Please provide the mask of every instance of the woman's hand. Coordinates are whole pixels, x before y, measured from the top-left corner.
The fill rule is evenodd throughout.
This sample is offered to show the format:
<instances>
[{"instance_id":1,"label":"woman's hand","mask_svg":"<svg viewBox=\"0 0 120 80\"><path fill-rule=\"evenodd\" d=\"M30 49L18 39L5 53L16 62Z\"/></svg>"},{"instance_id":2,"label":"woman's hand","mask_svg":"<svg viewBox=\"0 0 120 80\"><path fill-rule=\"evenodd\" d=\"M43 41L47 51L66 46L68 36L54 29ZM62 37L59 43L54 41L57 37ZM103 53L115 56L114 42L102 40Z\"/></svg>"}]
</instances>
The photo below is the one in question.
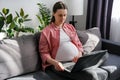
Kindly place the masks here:
<instances>
[{"instance_id":1,"label":"woman's hand","mask_svg":"<svg viewBox=\"0 0 120 80\"><path fill-rule=\"evenodd\" d=\"M82 52L79 52L79 55L74 57L72 61L76 63L81 56L82 58Z\"/></svg>"},{"instance_id":2,"label":"woman's hand","mask_svg":"<svg viewBox=\"0 0 120 80\"><path fill-rule=\"evenodd\" d=\"M63 67L62 63L50 57L48 57L47 62L53 65L54 67L57 71L64 71L64 67Z\"/></svg>"},{"instance_id":3,"label":"woman's hand","mask_svg":"<svg viewBox=\"0 0 120 80\"><path fill-rule=\"evenodd\" d=\"M54 65L55 69L58 71L64 71L64 68L61 62L56 61Z\"/></svg>"},{"instance_id":4,"label":"woman's hand","mask_svg":"<svg viewBox=\"0 0 120 80\"><path fill-rule=\"evenodd\" d=\"M78 61L79 57L77 56L75 56L72 61L76 63Z\"/></svg>"}]
</instances>

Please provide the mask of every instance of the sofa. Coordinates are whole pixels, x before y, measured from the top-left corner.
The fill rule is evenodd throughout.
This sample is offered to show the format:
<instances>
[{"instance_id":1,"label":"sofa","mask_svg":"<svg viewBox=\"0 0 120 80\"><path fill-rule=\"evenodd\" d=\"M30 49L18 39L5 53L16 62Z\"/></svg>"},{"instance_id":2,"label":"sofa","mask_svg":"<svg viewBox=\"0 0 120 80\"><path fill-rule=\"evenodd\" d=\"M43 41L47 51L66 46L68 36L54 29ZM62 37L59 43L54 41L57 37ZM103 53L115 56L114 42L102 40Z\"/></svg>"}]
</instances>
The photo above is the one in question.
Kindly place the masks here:
<instances>
[{"instance_id":1,"label":"sofa","mask_svg":"<svg viewBox=\"0 0 120 80\"><path fill-rule=\"evenodd\" d=\"M46 72L42 71L41 60L41 59L38 48L40 33L34 33L36 34L23 35L17 38L7 39L0 40L0 80L71 80L67 78L59 75L58 75L51 71ZM78 30L77 31L78 37L79 37L81 42L82 42L85 54L91 54L91 52L102 50L108 50L109 56L107 60L100 66L101 68L108 72L109 76L108 75L108 80L120 80L120 43L113 42L109 40L103 39L101 39L101 36L99 28L95 27L87 30L82 31Z\"/></svg>"}]
</instances>

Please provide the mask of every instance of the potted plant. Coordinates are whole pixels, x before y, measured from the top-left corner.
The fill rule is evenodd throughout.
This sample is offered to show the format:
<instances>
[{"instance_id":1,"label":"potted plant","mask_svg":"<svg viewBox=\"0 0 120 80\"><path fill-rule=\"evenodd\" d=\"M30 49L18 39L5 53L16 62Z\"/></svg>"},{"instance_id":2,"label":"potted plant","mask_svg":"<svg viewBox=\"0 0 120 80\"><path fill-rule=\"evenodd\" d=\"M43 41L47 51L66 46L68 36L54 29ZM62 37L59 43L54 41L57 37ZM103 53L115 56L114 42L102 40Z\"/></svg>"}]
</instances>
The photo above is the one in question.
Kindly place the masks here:
<instances>
[{"instance_id":1,"label":"potted plant","mask_svg":"<svg viewBox=\"0 0 120 80\"><path fill-rule=\"evenodd\" d=\"M40 14L36 15L39 21L40 25L38 26L39 30L39 31L43 29L45 27L50 23L51 16L50 11L46 6L47 5L45 5L41 3L36 4L39 6L39 13Z\"/></svg>"},{"instance_id":2,"label":"potted plant","mask_svg":"<svg viewBox=\"0 0 120 80\"><path fill-rule=\"evenodd\" d=\"M24 33L29 32L30 32L34 33L34 29L30 27L25 26L24 22L29 21L32 19L28 19L28 14L25 14L23 9L21 7L19 14L17 11L16 13L16 17L12 17L14 16L10 13L9 14L9 9L4 8L3 8L1 13L0 11L1 16L0 17L0 32L2 32L6 33L7 37L7 38L18 37L20 32L26 32Z\"/></svg>"},{"instance_id":3,"label":"potted plant","mask_svg":"<svg viewBox=\"0 0 120 80\"><path fill-rule=\"evenodd\" d=\"M10 28L7 26L10 26L10 24L13 20L13 17L11 13L9 13L9 9L4 8L3 8L1 13L0 11L0 16L1 14L0 19L0 32L2 35L0 36L5 35L7 35L3 37L9 36L12 36L11 32L10 34L8 30Z\"/></svg>"},{"instance_id":4,"label":"potted plant","mask_svg":"<svg viewBox=\"0 0 120 80\"><path fill-rule=\"evenodd\" d=\"M15 17L13 22L12 23L13 28L14 26L14 30L16 33L16 37L18 37L20 32L26 32L24 33L29 32L34 33L34 29L25 25L24 22L29 21L30 21L32 20L28 18L29 15L24 13L24 11L21 7L19 14L17 11L16 14L18 16Z\"/></svg>"}]
</instances>

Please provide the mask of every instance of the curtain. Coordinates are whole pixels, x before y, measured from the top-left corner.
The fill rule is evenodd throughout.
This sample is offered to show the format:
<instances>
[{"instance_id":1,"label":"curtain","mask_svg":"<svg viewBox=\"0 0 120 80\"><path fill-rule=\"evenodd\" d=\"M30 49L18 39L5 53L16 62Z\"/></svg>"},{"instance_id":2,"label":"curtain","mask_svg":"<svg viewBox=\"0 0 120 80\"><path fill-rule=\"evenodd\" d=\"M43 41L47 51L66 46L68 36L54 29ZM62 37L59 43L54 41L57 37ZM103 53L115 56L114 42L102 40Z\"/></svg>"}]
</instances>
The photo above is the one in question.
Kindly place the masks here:
<instances>
[{"instance_id":1,"label":"curtain","mask_svg":"<svg viewBox=\"0 0 120 80\"><path fill-rule=\"evenodd\" d=\"M101 37L107 39L109 39L110 29L111 15L112 8L113 0L88 0L87 14L86 29L88 29L94 27L99 27L101 32Z\"/></svg>"},{"instance_id":2,"label":"curtain","mask_svg":"<svg viewBox=\"0 0 120 80\"><path fill-rule=\"evenodd\" d=\"M111 18L111 22L110 35L110 40L117 42L120 42L120 9L118 9L120 6L120 0L114 0L113 3L112 14Z\"/></svg>"}]
</instances>

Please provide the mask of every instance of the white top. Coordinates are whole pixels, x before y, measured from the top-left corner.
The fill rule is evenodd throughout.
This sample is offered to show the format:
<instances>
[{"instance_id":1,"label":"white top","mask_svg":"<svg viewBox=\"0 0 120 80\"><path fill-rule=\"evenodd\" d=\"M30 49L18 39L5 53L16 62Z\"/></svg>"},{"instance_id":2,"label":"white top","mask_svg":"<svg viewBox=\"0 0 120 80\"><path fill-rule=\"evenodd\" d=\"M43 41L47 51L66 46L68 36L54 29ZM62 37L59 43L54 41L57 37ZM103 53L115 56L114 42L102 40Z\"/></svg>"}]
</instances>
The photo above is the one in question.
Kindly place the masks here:
<instances>
[{"instance_id":1,"label":"white top","mask_svg":"<svg viewBox=\"0 0 120 80\"><path fill-rule=\"evenodd\" d=\"M78 55L78 50L76 46L71 42L69 36L65 33L63 29L60 29L60 45L57 52L56 57L55 59L59 61L69 61L73 59L74 57Z\"/></svg>"}]
</instances>

